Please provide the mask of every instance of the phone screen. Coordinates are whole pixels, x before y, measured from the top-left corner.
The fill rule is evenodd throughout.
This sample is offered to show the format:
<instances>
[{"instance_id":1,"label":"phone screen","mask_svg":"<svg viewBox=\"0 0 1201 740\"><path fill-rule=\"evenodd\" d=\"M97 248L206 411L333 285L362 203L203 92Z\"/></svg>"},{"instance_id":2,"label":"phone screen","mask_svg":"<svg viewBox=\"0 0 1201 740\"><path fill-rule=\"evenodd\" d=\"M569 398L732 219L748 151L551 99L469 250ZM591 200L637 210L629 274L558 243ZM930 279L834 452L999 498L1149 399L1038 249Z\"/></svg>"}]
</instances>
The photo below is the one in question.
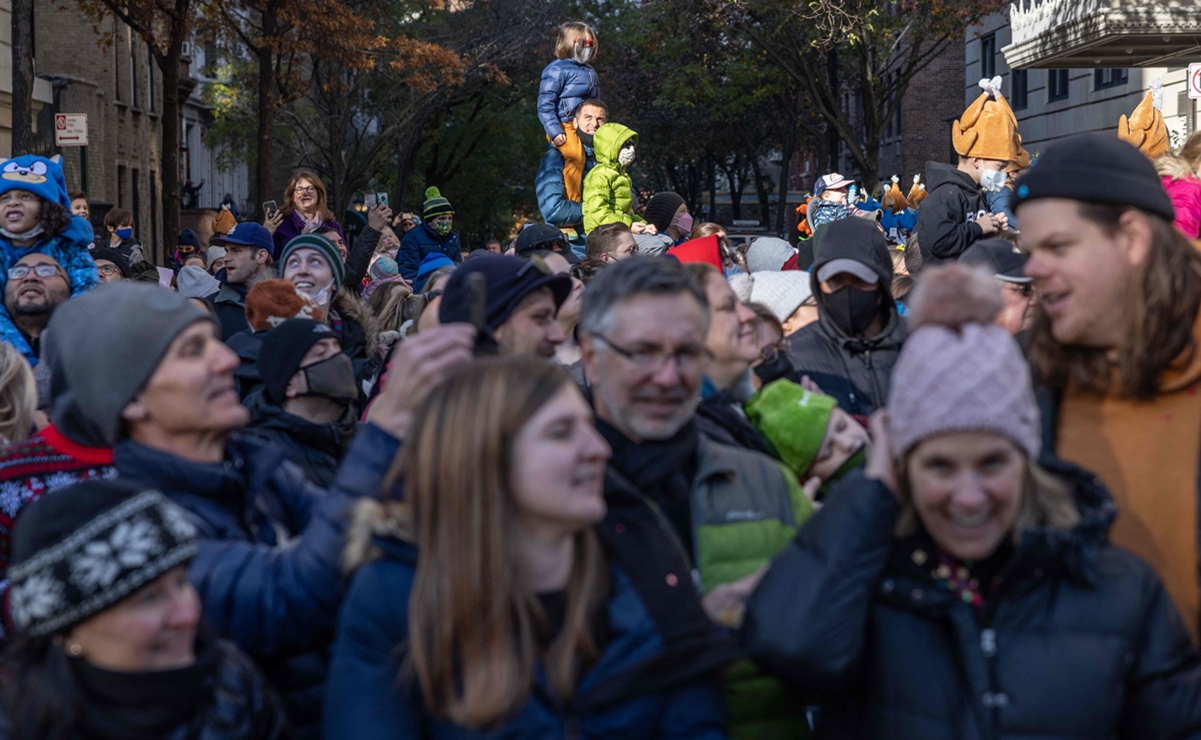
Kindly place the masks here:
<instances>
[{"instance_id":1,"label":"phone screen","mask_svg":"<svg viewBox=\"0 0 1201 740\"><path fill-rule=\"evenodd\" d=\"M387 206L389 205L388 194L385 192L377 192L376 197L377 203L380 205Z\"/></svg>"}]
</instances>

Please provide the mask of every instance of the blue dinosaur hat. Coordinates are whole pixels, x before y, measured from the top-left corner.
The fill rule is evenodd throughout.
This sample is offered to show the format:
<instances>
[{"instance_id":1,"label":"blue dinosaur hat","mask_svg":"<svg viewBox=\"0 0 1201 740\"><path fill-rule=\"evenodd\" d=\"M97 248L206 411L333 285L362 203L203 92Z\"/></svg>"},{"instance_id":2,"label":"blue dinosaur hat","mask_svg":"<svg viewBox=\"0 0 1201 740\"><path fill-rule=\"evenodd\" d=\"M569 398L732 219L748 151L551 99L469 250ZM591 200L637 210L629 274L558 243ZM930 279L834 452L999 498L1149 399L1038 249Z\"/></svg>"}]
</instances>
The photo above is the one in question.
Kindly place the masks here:
<instances>
[{"instance_id":1,"label":"blue dinosaur hat","mask_svg":"<svg viewBox=\"0 0 1201 740\"><path fill-rule=\"evenodd\" d=\"M0 160L0 194L13 190L25 190L31 192L46 201L58 203L70 210L70 202L61 163L61 154L49 159L36 155L28 154L5 160Z\"/></svg>"}]
</instances>

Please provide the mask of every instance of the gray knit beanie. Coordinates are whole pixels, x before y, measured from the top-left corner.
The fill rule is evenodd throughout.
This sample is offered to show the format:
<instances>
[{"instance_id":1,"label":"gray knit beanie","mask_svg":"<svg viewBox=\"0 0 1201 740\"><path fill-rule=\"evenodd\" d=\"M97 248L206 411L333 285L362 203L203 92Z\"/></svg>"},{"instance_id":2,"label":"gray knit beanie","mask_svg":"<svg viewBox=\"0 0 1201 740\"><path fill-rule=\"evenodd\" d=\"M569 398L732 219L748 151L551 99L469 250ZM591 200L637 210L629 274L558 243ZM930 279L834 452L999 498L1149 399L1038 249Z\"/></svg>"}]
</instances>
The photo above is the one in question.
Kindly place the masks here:
<instances>
[{"instance_id":1,"label":"gray knit beanie","mask_svg":"<svg viewBox=\"0 0 1201 740\"><path fill-rule=\"evenodd\" d=\"M219 281L204 269L196 265L188 265L181 268L176 277L177 290L180 296L186 298L197 298L202 299L214 294L220 289Z\"/></svg>"},{"instance_id":2,"label":"gray knit beanie","mask_svg":"<svg viewBox=\"0 0 1201 740\"><path fill-rule=\"evenodd\" d=\"M804 302L812 296L812 292L809 273L793 270L787 271L759 271L750 276L753 281L749 301L765 306L782 323L788 320Z\"/></svg>"},{"instance_id":3,"label":"gray knit beanie","mask_svg":"<svg viewBox=\"0 0 1201 740\"><path fill-rule=\"evenodd\" d=\"M68 416L86 421L110 447L118 441L122 412L149 380L173 341L189 326L199 321L211 320L208 314L175 293L153 285L123 281L101 285L85 294L72 298L54 312L46 330L53 341L55 370L61 370L65 387L54 399L52 418L57 424L60 417Z\"/></svg>"},{"instance_id":4,"label":"gray knit beanie","mask_svg":"<svg viewBox=\"0 0 1201 740\"><path fill-rule=\"evenodd\" d=\"M763 271L780 271L782 267L797 252L785 240L775 237L761 237L750 244L746 252L747 269L752 273Z\"/></svg>"}]
</instances>

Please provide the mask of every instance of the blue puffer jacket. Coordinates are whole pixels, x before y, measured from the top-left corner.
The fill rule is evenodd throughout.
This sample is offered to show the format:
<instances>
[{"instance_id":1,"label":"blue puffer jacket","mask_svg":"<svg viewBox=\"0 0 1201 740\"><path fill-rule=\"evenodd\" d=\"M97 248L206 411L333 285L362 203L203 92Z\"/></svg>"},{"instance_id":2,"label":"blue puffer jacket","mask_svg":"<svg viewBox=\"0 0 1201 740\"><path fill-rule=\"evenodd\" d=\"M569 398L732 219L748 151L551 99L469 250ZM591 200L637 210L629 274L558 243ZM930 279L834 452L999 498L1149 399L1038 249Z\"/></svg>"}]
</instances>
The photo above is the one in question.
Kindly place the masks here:
<instances>
[{"instance_id":1,"label":"blue puffer jacket","mask_svg":"<svg viewBox=\"0 0 1201 740\"><path fill-rule=\"evenodd\" d=\"M337 609L345 589L339 568L348 509L357 498L376 494L400 443L374 425L365 425L349 450L333 487L327 492L311 485L302 470L289 461L284 451L249 438L233 437L228 443L223 464L195 463L125 440L114 448L114 463L120 477L152 484L189 512L200 533L199 552L189 567L189 576L201 597L205 618L220 636L231 640L253 657L285 700L290 720L299 737L315 737L319 728L322 685Z\"/></svg>"},{"instance_id":2,"label":"blue puffer jacket","mask_svg":"<svg viewBox=\"0 0 1201 740\"><path fill-rule=\"evenodd\" d=\"M405 234L401 242L396 260L401 275L410 282L416 280L418 267L423 259L431 253L444 254L456 264L460 263L462 259L459 236L454 230L445 237L441 237L424 221Z\"/></svg>"},{"instance_id":3,"label":"blue puffer jacket","mask_svg":"<svg viewBox=\"0 0 1201 740\"><path fill-rule=\"evenodd\" d=\"M72 296L89 291L97 285L99 280L96 266L89 252L93 242L94 234L92 226L80 216L73 216L65 231L57 236L41 239L29 248L15 246L7 239L0 237L0 294L7 284L7 271L28 254L44 254L55 259L67 274ZM0 340L11 344L21 352L32 366L36 366L39 359L23 336L13 323L2 301L0 301Z\"/></svg>"},{"instance_id":4,"label":"blue puffer jacket","mask_svg":"<svg viewBox=\"0 0 1201 740\"><path fill-rule=\"evenodd\" d=\"M1045 459L1043 466L1073 484L1081 522L1070 530L1029 527L994 580L994 589L982 608L975 609L938 578L939 558L929 537L894 538L899 508L896 497L881 484L854 473L833 489L825 504L773 565L750 599L744 629L753 654L760 662L821 703L816 735L819 740L961 740L1156 739L1201 737L1201 660L1158 577L1148 564L1106 541L1116 509L1097 478L1067 464Z\"/></svg>"},{"instance_id":5,"label":"blue puffer jacket","mask_svg":"<svg viewBox=\"0 0 1201 740\"><path fill-rule=\"evenodd\" d=\"M716 740L726 737L721 697L712 681L695 679L673 687L647 677L639 670L661 656L665 642L633 582L617 564L610 565L611 591L607 609L607 641L597 662L584 672L571 706L563 706L552 693L541 670L528 701L502 726L491 731L473 731L432 716L425 710L415 682L401 680L404 652L398 649L407 638L408 604L417 566L414 547L387 536L377 536L371 541L383 556L362 566L356 573L340 615L325 697L324 735L325 739L400 740L423 738L458 740L490 738L591 738Z\"/></svg>"},{"instance_id":6,"label":"blue puffer jacket","mask_svg":"<svg viewBox=\"0 0 1201 740\"><path fill-rule=\"evenodd\" d=\"M562 228L575 227L582 235L583 229L582 202L568 200L563 178L564 158L555 147L550 146L541 161L536 177L535 185L539 208L545 222ZM584 176L595 166L596 161L593 147L584 146L586 158ZM583 180L581 179L580 188L582 193Z\"/></svg>"},{"instance_id":7,"label":"blue puffer jacket","mask_svg":"<svg viewBox=\"0 0 1201 740\"><path fill-rule=\"evenodd\" d=\"M594 68L587 64L581 64L571 59L558 59L547 66L542 73L537 102L538 116L548 137L552 139L564 132L561 123L570 120L579 106L587 99L600 97L599 78Z\"/></svg>"}]
</instances>

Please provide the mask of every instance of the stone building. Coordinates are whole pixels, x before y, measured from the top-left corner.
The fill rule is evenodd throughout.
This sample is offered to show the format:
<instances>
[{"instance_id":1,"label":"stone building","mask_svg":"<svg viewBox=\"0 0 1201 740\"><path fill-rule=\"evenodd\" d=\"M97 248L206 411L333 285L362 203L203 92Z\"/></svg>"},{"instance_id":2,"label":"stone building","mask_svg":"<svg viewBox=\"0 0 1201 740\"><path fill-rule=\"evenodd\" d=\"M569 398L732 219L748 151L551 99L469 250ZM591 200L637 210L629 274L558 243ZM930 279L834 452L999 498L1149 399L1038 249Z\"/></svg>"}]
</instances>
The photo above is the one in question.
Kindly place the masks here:
<instances>
[{"instance_id":1,"label":"stone building","mask_svg":"<svg viewBox=\"0 0 1201 740\"><path fill-rule=\"evenodd\" d=\"M163 265L167 250L173 249L174 235L162 235L161 121L163 110L162 75L146 43L119 21L108 19L98 35L91 20L72 3L39 2L35 3L34 50L38 88L49 93L37 112L35 135L37 152L44 155L61 154L69 188L85 190L93 204L93 223L99 225L105 212L115 205L133 213L135 235ZM209 80L201 74L203 59L184 59L188 67L180 82L183 97L180 154L181 182L206 180L197 205L214 209L228 192L241 207L247 202L249 186L246 166L224 166L203 139L212 111L202 100L203 86ZM88 147L55 147L53 131L54 113L83 113L88 115L89 141ZM0 124L11 111L11 102L2 98L4 67L0 66ZM2 129L0 125L0 156L8 156ZM185 213L182 218L185 226L197 219ZM11 71L11 52L4 58ZM11 24L3 23L5 34Z\"/></svg>"},{"instance_id":2,"label":"stone building","mask_svg":"<svg viewBox=\"0 0 1201 740\"><path fill-rule=\"evenodd\" d=\"M1179 145L1197 126L1197 101L1188 98L1186 82L1187 63L1201 60L1201 3L1124 0L1020 0L1007 11L989 17L983 24L968 30L965 43L965 104L979 96L979 79L1001 76L1004 92L1016 114L1026 150L1036 155L1056 140L1081 132L1116 131L1120 115L1129 115L1155 79L1163 81L1163 113L1174 144Z\"/></svg>"}]
</instances>

